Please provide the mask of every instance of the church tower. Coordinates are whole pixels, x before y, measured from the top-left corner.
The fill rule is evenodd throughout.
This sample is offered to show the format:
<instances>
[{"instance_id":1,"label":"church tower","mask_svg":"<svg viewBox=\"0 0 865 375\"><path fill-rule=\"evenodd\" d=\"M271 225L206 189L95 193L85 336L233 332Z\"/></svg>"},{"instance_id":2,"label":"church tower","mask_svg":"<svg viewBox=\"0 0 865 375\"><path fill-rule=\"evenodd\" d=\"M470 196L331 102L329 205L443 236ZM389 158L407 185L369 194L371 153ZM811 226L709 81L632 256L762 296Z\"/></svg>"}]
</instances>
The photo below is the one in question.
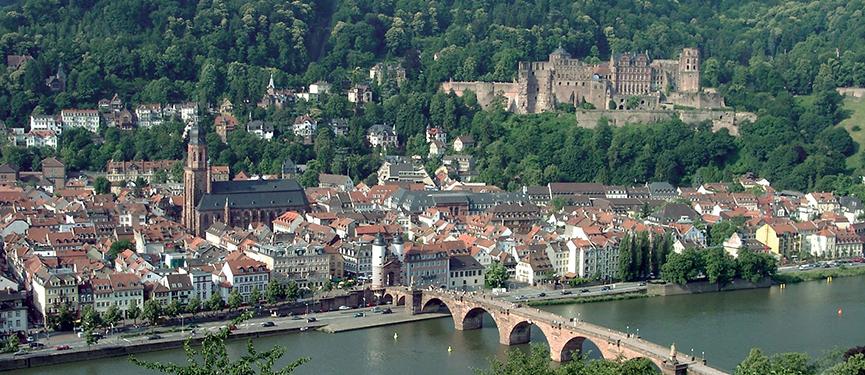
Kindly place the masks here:
<instances>
[{"instance_id":1,"label":"church tower","mask_svg":"<svg viewBox=\"0 0 865 375\"><path fill-rule=\"evenodd\" d=\"M203 195L210 192L210 187L209 168L207 158L207 149L204 132L196 122L189 130L189 135L188 150L186 164L184 168L184 208L182 213L184 226L196 235L201 236L204 229L200 227L199 219L196 214L196 207Z\"/></svg>"}]
</instances>

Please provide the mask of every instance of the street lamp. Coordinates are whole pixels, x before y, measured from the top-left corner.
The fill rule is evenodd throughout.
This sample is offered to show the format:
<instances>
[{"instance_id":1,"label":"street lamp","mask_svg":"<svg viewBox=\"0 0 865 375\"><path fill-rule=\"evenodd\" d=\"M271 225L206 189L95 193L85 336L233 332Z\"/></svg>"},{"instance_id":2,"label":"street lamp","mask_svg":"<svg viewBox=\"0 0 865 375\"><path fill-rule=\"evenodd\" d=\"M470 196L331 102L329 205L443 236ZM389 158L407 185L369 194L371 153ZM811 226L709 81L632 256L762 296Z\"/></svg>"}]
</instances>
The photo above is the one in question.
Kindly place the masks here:
<instances>
[{"instance_id":1,"label":"street lamp","mask_svg":"<svg viewBox=\"0 0 865 375\"><path fill-rule=\"evenodd\" d=\"M639 338L640 336L639 332L639 328L637 328L636 331L636 338Z\"/></svg>"},{"instance_id":2,"label":"street lamp","mask_svg":"<svg viewBox=\"0 0 865 375\"><path fill-rule=\"evenodd\" d=\"M630 337L630 327L628 326L626 326L626 329L627 337Z\"/></svg>"}]
</instances>

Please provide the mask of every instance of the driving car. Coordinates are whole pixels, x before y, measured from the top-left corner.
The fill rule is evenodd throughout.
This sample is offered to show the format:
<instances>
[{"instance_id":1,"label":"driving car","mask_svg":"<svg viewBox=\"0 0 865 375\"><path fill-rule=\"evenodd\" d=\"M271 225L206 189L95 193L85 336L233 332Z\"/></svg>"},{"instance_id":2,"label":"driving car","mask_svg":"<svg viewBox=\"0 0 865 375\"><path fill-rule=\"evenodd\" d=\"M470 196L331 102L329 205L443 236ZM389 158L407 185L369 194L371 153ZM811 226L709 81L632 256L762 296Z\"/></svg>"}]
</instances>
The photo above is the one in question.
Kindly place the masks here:
<instances>
[{"instance_id":1,"label":"driving car","mask_svg":"<svg viewBox=\"0 0 865 375\"><path fill-rule=\"evenodd\" d=\"M268 321L261 324L262 327L274 327L275 325L275 323L271 321Z\"/></svg>"},{"instance_id":2,"label":"driving car","mask_svg":"<svg viewBox=\"0 0 865 375\"><path fill-rule=\"evenodd\" d=\"M312 322L316 322L317 319L314 317L308 317L307 320L307 322L311 323Z\"/></svg>"}]
</instances>

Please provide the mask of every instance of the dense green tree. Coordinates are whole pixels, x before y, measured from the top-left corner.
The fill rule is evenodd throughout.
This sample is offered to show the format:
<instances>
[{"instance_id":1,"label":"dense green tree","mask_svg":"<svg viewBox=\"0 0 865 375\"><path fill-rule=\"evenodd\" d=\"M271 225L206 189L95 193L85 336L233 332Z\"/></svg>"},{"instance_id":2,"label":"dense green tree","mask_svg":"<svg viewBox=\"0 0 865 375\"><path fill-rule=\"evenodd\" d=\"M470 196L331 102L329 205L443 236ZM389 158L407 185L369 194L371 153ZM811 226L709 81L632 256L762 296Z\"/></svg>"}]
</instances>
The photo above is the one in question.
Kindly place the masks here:
<instances>
[{"instance_id":1,"label":"dense green tree","mask_svg":"<svg viewBox=\"0 0 865 375\"><path fill-rule=\"evenodd\" d=\"M141 311L141 315L142 319L147 320L153 327L157 324L164 313L162 304L159 301L151 299L144 303L144 305Z\"/></svg>"},{"instance_id":2,"label":"dense green tree","mask_svg":"<svg viewBox=\"0 0 865 375\"><path fill-rule=\"evenodd\" d=\"M18 351L20 346L18 335L8 335L2 348L4 353L13 353Z\"/></svg>"},{"instance_id":3,"label":"dense green tree","mask_svg":"<svg viewBox=\"0 0 865 375\"><path fill-rule=\"evenodd\" d=\"M288 299L293 300L297 299L301 297L301 292L299 287L295 281L291 280L284 286L284 290L283 292L284 296Z\"/></svg>"},{"instance_id":4,"label":"dense green tree","mask_svg":"<svg viewBox=\"0 0 865 375\"><path fill-rule=\"evenodd\" d=\"M87 305L82 309L81 316L81 327L85 330L92 330L98 328L102 323L102 319L99 313L95 309L92 305Z\"/></svg>"},{"instance_id":5,"label":"dense green tree","mask_svg":"<svg viewBox=\"0 0 865 375\"><path fill-rule=\"evenodd\" d=\"M194 297L190 298L186 306L185 305L185 310L186 312L191 314L193 317L201 310L202 306L202 301L197 297Z\"/></svg>"},{"instance_id":6,"label":"dense green tree","mask_svg":"<svg viewBox=\"0 0 865 375\"><path fill-rule=\"evenodd\" d=\"M493 261L487 268L484 276L485 288L499 288L506 287L506 283L509 276L507 270L504 265L499 262Z\"/></svg>"},{"instance_id":7,"label":"dense green tree","mask_svg":"<svg viewBox=\"0 0 865 375\"><path fill-rule=\"evenodd\" d=\"M132 319L135 323L140 316L141 312L141 310L137 302L138 301L133 299L130 303L129 306L126 311L126 318L128 319Z\"/></svg>"},{"instance_id":8,"label":"dense green tree","mask_svg":"<svg viewBox=\"0 0 865 375\"><path fill-rule=\"evenodd\" d=\"M261 293L257 287L254 287L250 294L249 298L249 302L253 304L258 304L261 300Z\"/></svg>"},{"instance_id":9,"label":"dense green tree","mask_svg":"<svg viewBox=\"0 0 865 375\"><path fill-rule=\"evenodd\" d=\"M115 304L111 304L108 308L102 315L102 320L106 326L112 326L116 324L121 318L121 312Z\"/></svg>"},{"instance_id":10,"label":"dense green tree","mask_svg":"<svg viewBox=\"0 0 865 375\"><path fill-rule=\"evenodd\" d=\"M94 182L94 189L97 194L106 194L110 192L111 185L109 181L105 177L99 176Z\"/></svg>"},{"instance_id":11,"label":"dense green tree","mask_svg":"<svg viewBox=\"0 0 865 375\"><path fill-rule=\"evenodd\" d=\"M683 285L690 281L695 280L700 274L704 273L705 266L701 255L695 248L686 248L681 254L673 253L669 255L667 261L661 268L661 276L665 281L678 284Z\"/></svg>"},{"instance_id":12,"label":"dense green tree","mask_svg":"<svg viewBox=\"0 0 865 375\"><path fill-rule=\"evenodd\" d=\"M218 293L213 293L207 302L207 305L208 309L215 311L221 310L225 306L225 302L222 298Z\"/></svg>"},{"instance_id":13,"label":"dense green tree","mask_svg":"<svg viewBox=\"0 0 865 375\"><path fill-rule=\"evenodd\" d=\"M628 360L590 360L578 355L572 360L557 366L552 365L549 359L549 349L539 345L533 345L528 353L518 350L510 350L505 360L493 360L489 370L476 370L475 374L482 375L492 374L501 375L651 375L660 373L653 363L645 358L640 358Z\"/></svg>"},{"instance_id":14,"label":"dense green tree","mask_svg":"<svg viewBox=\"0 0 865 375\"><path fill-rule=\"evenodd\" d=\"M631 234L626 234L619 244L619 255L618 274L620 279L624 281L633 280L635 276L633 273L633 264L634 260L632 251L633 247L633 239Z\"/></svg>"},{"instance_id":15,"label":"dense green tree","mask_svg":"<svg viewBox=\"0 0 865 375\"><path fill-rule=\"evenodd\" d=\"M273 304L285 298L284 289L280 283L273 279L270 279L266 287L265 292L265 297L268 303Z\"/></svg>"},{"instance_id":16,"label":"dense green tree","mask_svg":"<svg viewBox=\"0 0 865 375\"><path fill-rule=\"evenodd\" d=\"M179 301L175 299L163 307L162 315L170 319L177 317L182 311L182 307L179 302Z\"/></svg>"},{"instance_id":17,"label":"dense green tree","mask_svg":"<svg viewBox=\"0 0 865 375\"><path fill-rule=\"evenodd\" d=\"M229 308L232 310L238 309L243 302L243 299L237 289L233 289L229 294L227 303Z\"/></svg>"},{"instance_id":18,"label":"dense green tree","mask_svg":"<svg viewBox=\"0 0 865 375\"><path fill-rule=\"evenodd\" d=\"M48 324L51 329L55 331L67 331L72 330L74 323L74 317L73 312L70 307L68 303L61 303L56 313L48 316Z\"/></svg>"},{"instance_id":19,"label":"dense green tree","mask_svg":"<svg viewBox=\"0 0 865 375\"><path fill-rule=\"evenodd\" d=\"M757 282L766 277L773 277L777 271L777 261L772 255L765 253L758 253L748 249L743 249L738 254L737 262L739 271L739 276L744 279L748 280L752 282Z\"/></svg>"},{"instance_id":20,"label":"dense green tree","mask_svg":"<svg viewBox=\"0 0 865 375\"><path fill-rule=\"evenodd\" d=\"M730 255L721 247L713 247L704 251L702 255L705 266L705 272L709 282L717 284L721 286L725 285L731 281L736 276L737 266L734 258Z\"/></svg>"},{"instance_id":21,"label":"dense green tree","mask_svg":"<svg viewBox=\"0 0 865 375\"><path fill-rule=\"evenodd\" d=\"M764 354L758 349L752 349L749 354L736 368L734 372L735 375L748 375L781 374L812 375L817 374L816 366L810 362L807 355L799 353L783 353L774 355L769 357Z\"/></svg>"}]
</instances>

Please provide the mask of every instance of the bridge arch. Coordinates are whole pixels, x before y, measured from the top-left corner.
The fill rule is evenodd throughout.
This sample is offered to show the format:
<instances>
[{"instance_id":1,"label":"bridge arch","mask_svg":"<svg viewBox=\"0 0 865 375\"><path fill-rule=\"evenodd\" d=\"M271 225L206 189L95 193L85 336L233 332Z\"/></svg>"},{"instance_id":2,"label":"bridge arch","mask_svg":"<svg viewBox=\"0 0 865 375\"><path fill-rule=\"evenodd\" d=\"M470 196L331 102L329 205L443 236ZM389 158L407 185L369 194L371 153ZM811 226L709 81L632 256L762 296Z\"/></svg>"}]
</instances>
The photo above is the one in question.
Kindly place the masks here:
<instances>
[{"instance_id":1,"label":"bridge arch","mask_svg":"<svg viewBox=\"0 0 865 375\"><path fill-rule=\"evenodd\" d=\"M444 301L436 297L434 297L427 300L422 304L421 311L423 313L427 313L446 312L444 311L450 312L452 311L448 305Z\"/></svg>"},{"instance_id":2,"label":"bridge arch","mask_svg":"<svg viewBox=\"0 0 865 375\"><path fill-rule=\"evenodd\" d=\"M394 300L394 296L389 293L387 293L383 295L379 301L379 304L386 305L393 304Z\"/></svg>"},{"instance_id":3,"label":"bridge arch","mask_svg":"<svg viewBox=\"0 0 865 375\"><path fill-rule=\"evenodd\" d=\"M464 330L478 329L483 328L483 319L485 315L489 315L492 319L493 323L497 326L496 317L488 310L482 307L471 307L463 315L460 322L455 321L459 318L455 317L454 316L455 324L461 324L461 328Z\"/></svg>"},{"instance_id":4,"label":"bridge arch","mask_svg":"<svg viewBox=\"0 0 865 375\"><path fill-rule=\"evenodd\" d=\"M574 336L569 339L558 349L561 362L568 361L584 354L588 358L592 358L613 360L617 358L606 358L605 353L601 350L601 346L603 343L596 342L584 336ZM553 349L551 346L551 352Z\"/></svg>"},{"instance_id":5,"label":"bridge arch","mask_svg":"<svg viewBox=\"0 0 865 375\"><path fill-rule=\"evenodd\" d=\"M401 306L405 305L406 301L406 297L403 295L402 295L398 297L396 304L397 306Z\"/></svg>"},{"instance_id":6,"label":"bridge arch","mask_svg":"<svg viewBox=\"0 0 865 375\"><path fill-rule=\"evenodd\" d=\"M533 335L535 336L540 335L547 346L552 348L558 335L553 328L545 323L532 321L532 320L511 315L510 322L500 329L500 343L504 345L516 345L529 343L532 339Z\"/></svg>"}]
</instances>

